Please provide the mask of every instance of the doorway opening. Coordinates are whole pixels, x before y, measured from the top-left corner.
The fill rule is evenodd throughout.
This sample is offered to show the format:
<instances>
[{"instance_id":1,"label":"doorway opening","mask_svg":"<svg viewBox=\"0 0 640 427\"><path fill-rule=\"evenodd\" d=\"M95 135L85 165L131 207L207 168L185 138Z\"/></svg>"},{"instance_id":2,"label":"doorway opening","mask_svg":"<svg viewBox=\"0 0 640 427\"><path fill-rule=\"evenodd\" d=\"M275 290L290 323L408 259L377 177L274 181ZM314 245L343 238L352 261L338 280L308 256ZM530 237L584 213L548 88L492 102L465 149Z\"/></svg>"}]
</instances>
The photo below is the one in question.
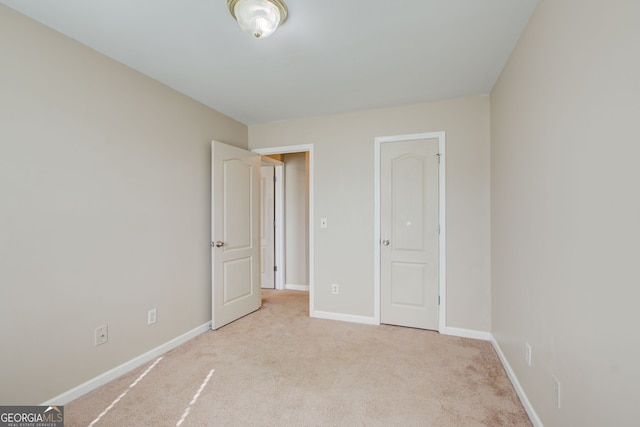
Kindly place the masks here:
<instances>
[{"instance_id":1,"label":"doorway opening","mask_svg":"<svg viewBox=\"0 0 640 427\"><path fill-rule=\"evenodd\" d=\"M285 254L284 247L284 188L284 163L279 156L261 156L261 186L260 219L261 228L260 233L261 257L261 289L284 289Z\"/></svg>"},{"instance_id":2,"label":"doorway opening","mask_svg":"<svg viewBox=\"0 0 640 427\"><path fill-rule=\"evenodd\" d=\"M270 289L309 291L309 306L310 314L314 313L313 282L314 274L313 249L313 145L303 145L276 147L264 149L252 149L254 153L261 155L263 171L262 182L264 194L261 207L262 226L265 231L262 258L265 262L261 267L264 273L264 284L261 288ZM268 183L275 178L275 182Z\"/></svg>"}]
</instances>

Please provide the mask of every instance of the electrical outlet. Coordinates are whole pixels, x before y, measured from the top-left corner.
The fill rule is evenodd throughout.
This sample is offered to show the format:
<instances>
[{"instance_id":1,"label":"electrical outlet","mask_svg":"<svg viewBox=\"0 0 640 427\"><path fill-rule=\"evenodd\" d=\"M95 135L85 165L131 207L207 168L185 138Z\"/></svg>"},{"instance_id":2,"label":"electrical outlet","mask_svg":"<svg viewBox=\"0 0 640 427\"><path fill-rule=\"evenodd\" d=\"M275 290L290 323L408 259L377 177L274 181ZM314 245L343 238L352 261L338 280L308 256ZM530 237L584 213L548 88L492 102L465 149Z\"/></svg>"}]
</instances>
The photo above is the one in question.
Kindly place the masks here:
<instances>
[{"instance_id":1,"label":"electrical outlet","mask_svg":"<svg viewBox=\"0 0 640 427\"><path fill-rule=\"evenodd\" d=\"M321 228L324 229L328 228L328 225L327 218L321 218L320 223Z\"/></svg>"},{"instance_id":2,"label":"electrical outlet","mask_svg":"<svg viewBox=\"0 0 640 427\"><path fill-rule=\"evenodd\" d=\"M154 308L148 311L148 325L151 325L156 323L157 319L157 310L158 309Z\"/></svg>"},{"instance_id":3,"label":"electrical outlet","mask_svg":"<svg viewBox=\"0 0 640 427\"><path fill-rule=\"evenodd\" d=\"M527 342L524 347L524 357L525 361L530 368L532 365L532 350L531 345Z\"/></svg>"},{"instance_id":4,"label":"electrical outlet","mask_svg":"<svg viewBox=\"0 0 640 427\"><path fill-rule=\"evenodd\" d=\"M332 294L339 294L339 284L332 284Z\"/></svg>"},{"instance_id":5,"label":"electrical outlet","mask_svg":"<svg viewBox=\"0 0 640 427\"><path fill-rule=\"evenodd\" d=\"M95 329L95 346L97 346L106 343L108 340L108 327L106 324Z\"/></svg>"},{"instance_id":6,"label":"electrical outlet","mask_svg":"<svg viewBox=\"0 0 640 427\"><path fill-rule=\"evenodd\" d=\"M561 406L561 386L559 380L554 376L552 376L552 398L553 402L559 410Z\"/></svg>"}]
</instances>

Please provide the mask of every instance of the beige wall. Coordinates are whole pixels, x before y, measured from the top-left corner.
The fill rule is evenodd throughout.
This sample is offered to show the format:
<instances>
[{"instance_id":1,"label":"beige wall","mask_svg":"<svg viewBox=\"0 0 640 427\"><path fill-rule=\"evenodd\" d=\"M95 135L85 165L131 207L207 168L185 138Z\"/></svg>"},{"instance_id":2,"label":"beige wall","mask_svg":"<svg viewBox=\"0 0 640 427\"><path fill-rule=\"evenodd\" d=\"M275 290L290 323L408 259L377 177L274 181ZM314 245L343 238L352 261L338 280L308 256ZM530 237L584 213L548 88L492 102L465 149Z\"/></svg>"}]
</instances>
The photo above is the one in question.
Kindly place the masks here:
<instances>
[{"instance_id":1,"label":"beige wall","mask_svg":"<svg viewBox=\"0 0 640 427\"><path fill-rule=\"evenodd\" d=\"M265 148L303 144L314 144L314 215L315 263L315 310L370 317L374 315L374 137L446 130L447 145L448 301L448 326L484 331L490 331L490 322L489 157L489 97L479 96L443 102L255 125L249 127L249 144L251 148ZM340 283L340 295L331 294L331 283ZM319 220L326 216L329 225L328 229L320 229Z\"/></svg>"},{"instance_id":2,"label":"beige wall","mask_svg":"<svg viewBox=\"0 0 640 427\"><path fill-rule=\"evenodd\" d=\"M640 2L633 0L594 1L542 0L491 95L492 205L492 330L544 426L637 426L640 347L636 325L640 324L640 276L638 265L640 234L640 147L637 124L640 117L640 24ZM561 382L561 409L556 409L552 402L552 374ZM525 341L532 345L532 368L525 365L522 354Z\"/></svg>"},{"instance_id":3,"label":"beige wall","mask_svg":"<svg viewBox=\"0 0 640 427\"><path fill-rule=\"evenodd\" d=\"M246 148L248 128L61 35L0 5L0 336L2 340L0 359L0 403L5 404L38 404L205 323L210 320L210 140L215 139ZM96 348L93 343L94 327L109 324L109 343ZM158 308L158 324L146 326L147 309Z\"/></svg>"}]
</instances>

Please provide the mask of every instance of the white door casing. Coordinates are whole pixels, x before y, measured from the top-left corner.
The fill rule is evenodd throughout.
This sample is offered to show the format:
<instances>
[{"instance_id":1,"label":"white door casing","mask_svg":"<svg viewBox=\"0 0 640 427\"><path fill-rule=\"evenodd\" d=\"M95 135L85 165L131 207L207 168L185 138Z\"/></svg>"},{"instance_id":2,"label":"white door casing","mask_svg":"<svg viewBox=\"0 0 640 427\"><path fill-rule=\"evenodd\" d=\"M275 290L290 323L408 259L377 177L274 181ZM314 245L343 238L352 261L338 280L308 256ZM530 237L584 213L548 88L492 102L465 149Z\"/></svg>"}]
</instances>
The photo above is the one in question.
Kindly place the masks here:
<instances>
[{"instance_id":1,"label":"white door casing","mask_svg":"<svg viewBox=\"0 0 640 427\"><path fill-rule=\"evenodd\" d=\"M275 289L275 273L274 269L275 265L275 202L274 198L275 194L274 182L275 174L275 166L261 166L261 228L260 226L261 242L261 288Z\"/></svg>"},{"instance_id":2,"label":"white door casing","mask_svg":"<svg viewBox=\"0 0 640 427\"><path fill-rule=\"evenodd\" d=\"M446 331L446 281L445 136L444 132L428 133L375 138L376 183L375 248L375 317L378 323L388 323L442 331ZM410 282L423 283L423 287L409 286ZM425 216L426 222L415 219Z\"/></svg>"},{"instance_id":3,"label":"white door casing","mask_svg":"<svg viewBox=\"0 0 640 427\"><path fill-rule=\"evenodd\" d=\"M259 234L260 178L260 157L251 152L213 140L212 148L212 329L216 329L258 309L261 303L259 266L260 248Z\"/></svg>"}]
</instances>

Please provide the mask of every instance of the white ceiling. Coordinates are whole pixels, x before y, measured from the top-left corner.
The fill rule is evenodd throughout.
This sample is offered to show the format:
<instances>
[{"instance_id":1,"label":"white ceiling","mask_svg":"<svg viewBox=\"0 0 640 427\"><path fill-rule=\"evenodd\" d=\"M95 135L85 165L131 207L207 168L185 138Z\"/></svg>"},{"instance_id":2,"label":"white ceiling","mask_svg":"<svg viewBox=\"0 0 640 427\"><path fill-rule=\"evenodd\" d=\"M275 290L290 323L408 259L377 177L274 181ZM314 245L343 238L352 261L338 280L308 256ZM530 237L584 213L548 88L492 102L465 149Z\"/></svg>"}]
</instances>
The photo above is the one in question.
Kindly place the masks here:
<instances>
[{"instance_id":1,"label":"white ceiling","mask_svg":"<svg viewBox=\"0 0 640 427\"><path fill-rule=\"evenodd\" d=\"M285 0L289 10L288 20L270 38L257 40L245 34L229 14L226 0L0 0L5 4L247 125L271 121L425 102L490 92L536 5L538 0Z\"/></svg>"}]
</instances>

